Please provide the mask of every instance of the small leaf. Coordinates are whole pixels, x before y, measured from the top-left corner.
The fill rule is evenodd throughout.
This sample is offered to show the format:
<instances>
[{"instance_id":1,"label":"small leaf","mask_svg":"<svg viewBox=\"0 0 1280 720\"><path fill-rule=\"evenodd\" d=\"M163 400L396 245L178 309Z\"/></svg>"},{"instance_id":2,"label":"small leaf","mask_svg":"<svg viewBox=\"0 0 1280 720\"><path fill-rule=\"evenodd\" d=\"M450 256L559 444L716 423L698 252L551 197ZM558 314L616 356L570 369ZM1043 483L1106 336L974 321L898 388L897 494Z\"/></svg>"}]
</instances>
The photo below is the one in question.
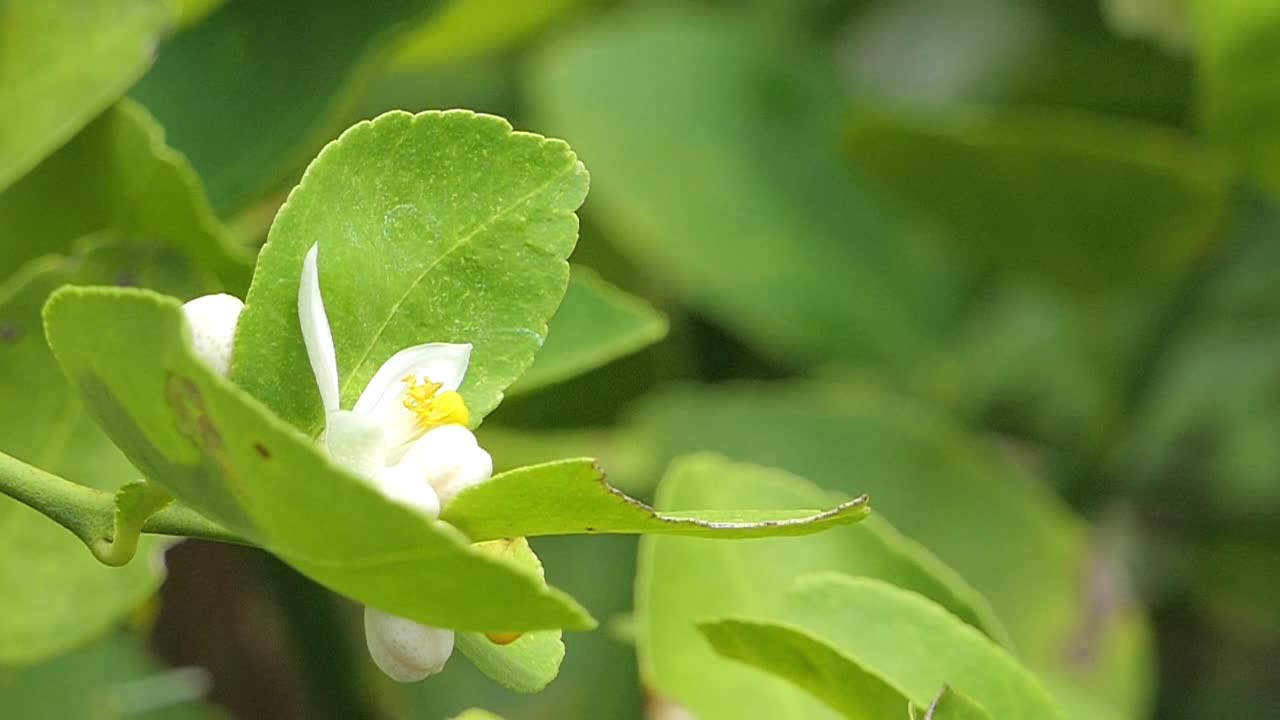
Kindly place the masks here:
<instances>
[{"instance_id":1,"label":"small leaf","mask_svg":"<svg viewBox=\"0 0 1280 720\"><path fill-rule=\"evenodd\" d=\"M931 601L915 593L875 579L852 577L835 573L823 573L800 578L793 587L786 608L776 619L809 631L898 688L915 704L929 706L941 686L952 685L985 708L993 718L1066 718L1034 676L1005 651Z\"/></svg>"},{"instance_id":2,"label":"small leaf","mask_svg":"<svg viewBox=\"0 0 1280 720\"><path fill-rule=\"evenodd\" d=\"M383 361L405 347L430 341L474 344L462 393L476 422L496 406L504 391L531 363L568 282L567 258L577 240L576 210L587 192L587 173L565 143L513 130L503 119L461 111L419 113L393 112L352 127L317 157L277 217L261 255L238 332L232 378L283 418L305 430L318 429L323 413L304 349L296 309L302 257L317 243L320 282L336 346L343 407L350 407Z\"/></svg>"},{"instance_id":3,"label":"small leaf","mask_svg":"<svg viewBox=\"0 0 1280 720\"><path fill-rule=\"evenodd\" d=\"M300 167L331 137L384 51L411 22L431 15L441 3L416 0L387 0L365 5L338 3L320 10L306 0L274 0L270 2L227 2L198 24L167 40L153 68L132 91L171 133L170 142L188 157L206 183L215 209L224 217L277 186Z\"/></svg>"},{"instance_id":4,"label":"small leaf","mask_svg":"<svg viewBox=\"0 0 1280 720\"><path fill-rule=\"evenodd\" d=\"M549 630L524 633L512 642L498 645L482 633L459 633L456 639L458 649L482 672L508 689L521 693L535 693L541 691L558 675L565 653L561 630ZM534 569L540 578L546 579L542 564L525 539L519 537L514 539L501 539L480 543L478 547L507 557L517 563Z\"/></svg>"},{"instance_id":5,"label":"small leaf","mask_svg":"<svg viewBox=\"0 0 1280 720\"><path fill-rule=\"evenodd\" d=\"M910 720L990 720L991 716L983 708L970 698L957 690L944 686L931 703L923 707L912 703L910 707Z\"/></svg>"},{"instance_id":6,"label":"small leaf","mask_svg":"<svg viewBox=\"0 0 1280 720\"><path fill-rule=\"evenodd\" d=\"M159 37L170 21L169 10L163 0L141 0L122 4L109 0L61 0L57 2L30 2L26 0L3 0L0 4L0 26L5 29L4 41L0 46L0 107L6 108L0 139L0 192L74 135L127 90L150 65Z\"/></svg>"},{"instance_id":7,"label":"small leaf","mask_svg":"<svg viewBox=\"0 0 1280 720\"><path fill-rule=\"evenodd\" d=\"M219 280L222 285L242 295L250 274L252 256L231 241L227 231L213 214L199 179L185 158L164 143L164 131L141 105L126 99L106 111L26 177L0 194L0 277L11 272L22 262L45 253L68 253L79 237L107 229L131 240L146 241L180 250L198 267Z\"/></svg>"},{"instance_id":8,"label":"small leaf","mask_svg":"<svg viewBox=\"0 0 1280 720\"><path fill-rule=\"evenodd\" d=\"M261 544L316 581L371 606L429 625L484 632L590 628L594 622L572 599L545 585L533 570L473 549L459 531L387 499L370 485L333 465L308 438L273 416L254 399L212 371L193 355L179 303L147 291L100 288L65 288L56 292L44 310L50 346L96 420L144 474L195 510Z\"/></svg>"},{"instance_id":9,"label":"small leaf","mask_svg":"<svg viewBox=\"0 0 1280 720\"><path fill-rule=\"evenodd\" d=\"M865 495L825 510L799 509L777 510L696 510L662 513L608 485L600 468L591 459L560 461L508 471L463 491L445 507L440 517L477 540L506 537L598 533L663 534L731 539L792 536L813 534L835 526L857 523L870 512ZM710 455L687 457L674 461L667 477L681 483L684 476L731 479L740 473L761 472L758 468L744 467Z\"/></svg>"},{"instance_id":10,"label":"small leaf","mask_svg":"<svg viewBox=\"0 0 1280 720\"><path fill-rule=\"evenodd\" d=\"M667 319L646 303L609 284L588 268L574 265L563 302L550 322L546 341L537 354L533 364L508 391L508 395L530 392L599 367L660 340L667 332Z\"/></svg>"},{"instance_id":11,"label":"small leaf","mask_svg":"<svg viewBox=\"0 0 1280 720\"><path fill-rule=\"evenodd\" d=\"M803 630L778 623L726 619L698 624L698 628L719 655L746 663L784 678L810 693L850 719L867 720L898 717L909 702L900 691L820 639Z\"/></svg>"}]
</instances>

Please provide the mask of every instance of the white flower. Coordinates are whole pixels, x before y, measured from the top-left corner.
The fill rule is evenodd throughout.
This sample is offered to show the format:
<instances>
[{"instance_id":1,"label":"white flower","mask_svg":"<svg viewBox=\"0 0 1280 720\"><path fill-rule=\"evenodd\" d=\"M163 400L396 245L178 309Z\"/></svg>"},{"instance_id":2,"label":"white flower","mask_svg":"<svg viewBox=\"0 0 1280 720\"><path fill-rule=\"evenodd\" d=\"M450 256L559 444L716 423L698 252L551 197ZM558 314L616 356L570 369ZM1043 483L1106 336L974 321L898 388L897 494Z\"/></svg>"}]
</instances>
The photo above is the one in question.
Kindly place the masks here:
<instances>
[{"instance_id":1,"label":"white flower","mask_svg":"<svg viewBox=\"0 0 1280 720\"><path fill-rule=\"evenodd\" d=\"M227 375L230 367L234 337L239 318L244 306L243 300L227 294L213 294L195 298L184 305L183 310L190 331L193 349L197 357L221 375Z\"/></svg>"},{"instance_id":2,"label":"white flower","mask_svg":"<svg viewBox=\"0 0 1280 720\"><path fill-rule=\"evenodd\" d=\"M458 390L466 373L471 351L470 344L428 343L399 350L379 368L350 410L342 410L335 348L320 288L318 272L318 246L313 245L304 258L299 291L299 315L304 341L327 418L322 441L335 461L374 484L385 496L434 519L442 506L462 489L489 479L493 462L467 427L470 415ZM419 680L440 671L453 649L453 631L425 626L372 609L366 609L366 634L373 661L389 676L401 682Z\"/></svg>"}]
</instances>

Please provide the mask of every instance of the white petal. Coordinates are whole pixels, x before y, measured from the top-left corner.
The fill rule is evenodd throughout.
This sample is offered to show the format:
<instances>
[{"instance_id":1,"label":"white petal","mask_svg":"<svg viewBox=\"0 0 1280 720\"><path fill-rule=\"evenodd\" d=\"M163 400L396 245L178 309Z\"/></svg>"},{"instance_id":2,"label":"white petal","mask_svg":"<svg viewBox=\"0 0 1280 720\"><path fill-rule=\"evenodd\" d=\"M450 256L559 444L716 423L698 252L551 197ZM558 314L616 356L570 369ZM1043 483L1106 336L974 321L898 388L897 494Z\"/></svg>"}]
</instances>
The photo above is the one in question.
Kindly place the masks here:
<instances>
[{"instance_id":1,"label":"white petal","mask_svg":"<svg viewBox=\"0 0 1280 720\"><path fill-rule=\"evenodd\" d=\"M379 415L389 407L401 407L404 388L403 378L412 374L422 381L428 381L442 385L441 391L456 391L461 384L467 369L472 348L472 344L428 343L407 348L396 353L381 366L370 381L354 406L355 412L368 415Z\"/></svg>"},{"instance_id":2,"label":"white petal","mask_svg":"<svg viewBox=\"0 0 1280 720\"><path fill-rule=\"evenodd\" d=\"M407 506L433 519L439 516L441 503L435 490L420 470L414 467L402 463L397 465L384 468L377 473L375 483L381 492L392 500Z\"/></svg>"},{"instance_id":3,"label":"white petal","mask_svg":"<svg viewBox=\"0 0 1280 720\"><path fill-rule=\"evenodd\" d=\"M225 294L214 294L196 298L184 304L183 309L190 331L193 349L197 357L224 377L229 372L236 328L245 303L239 298Z\"/></svg>"},{"instance_id":4,"label":"white petal","mask_svg":"<svg viewBox=\"0 0 1280 720\"><path fill-rule=\"evenodd\" d=\"M442 506L464 489L483 482L491 477L493 468L491 456L479 446L473 433L461 425L445 425L431 430L411 445L398 467L411 468L434 489Z\"/></svg>"},{"instance_id":5,"label":"white petal","mask_svg":"<svg viewBox=\"0 0 1280 720\"><path fill-rule=\"evenodd\" d=\"M320 441L336 463L360 477L375 483L377 476L384 468L387 451L386 436L381 426L370 418L348 411L338 411L326 415L326 427Z\"/></svg>"},{"instance_id":6,"label":"white petal","mask_svg":"<svg viewBox=\"0 0 1280 720\"><path fill-rule=\"evenodd\" d=\"M298 311L304 342L326 414L339 410L339 392L337 362L333 339L323 301L319 282L317 261L318 245L313 245L308 251L304 259L298 298Z\"/></svg>"},{"instance_id":7,"label":"white petal","mask_svg":"<svg viewBox=\"0 0 1280 720\"><path fill-rule=\"evenodd\" d=\"M415 682L442 671L452 652L454 644L454 631L430 627L371 608L365 607L365 624L367 645L371 656L377 666L392 679L399 682Z\"/></svg>"}]
</instances>

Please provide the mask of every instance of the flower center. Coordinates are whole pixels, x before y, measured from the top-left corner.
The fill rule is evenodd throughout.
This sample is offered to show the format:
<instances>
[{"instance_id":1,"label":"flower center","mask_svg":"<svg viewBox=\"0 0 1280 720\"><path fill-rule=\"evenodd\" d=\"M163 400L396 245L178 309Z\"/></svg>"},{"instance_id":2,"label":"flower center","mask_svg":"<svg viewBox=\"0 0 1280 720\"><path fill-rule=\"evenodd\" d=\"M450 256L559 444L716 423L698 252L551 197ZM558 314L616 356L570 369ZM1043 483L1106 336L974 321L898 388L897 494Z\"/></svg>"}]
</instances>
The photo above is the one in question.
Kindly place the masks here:
<instances>
[{"instance_id":1,"label":"flower center","mask_svg":"<svg viewBox=\"0 0 1280 720\"><path fill-rule=\"evenodd\" d=\"M442 385L428 380L420 381L415 375L409 375L401 379L406 385L403 402L404 406L415 414L418 428L424 432L437 427L453 424L466 426L469 422L469 412L461 395L455 391L440 392Z\"/></svg>"}]
</instances>

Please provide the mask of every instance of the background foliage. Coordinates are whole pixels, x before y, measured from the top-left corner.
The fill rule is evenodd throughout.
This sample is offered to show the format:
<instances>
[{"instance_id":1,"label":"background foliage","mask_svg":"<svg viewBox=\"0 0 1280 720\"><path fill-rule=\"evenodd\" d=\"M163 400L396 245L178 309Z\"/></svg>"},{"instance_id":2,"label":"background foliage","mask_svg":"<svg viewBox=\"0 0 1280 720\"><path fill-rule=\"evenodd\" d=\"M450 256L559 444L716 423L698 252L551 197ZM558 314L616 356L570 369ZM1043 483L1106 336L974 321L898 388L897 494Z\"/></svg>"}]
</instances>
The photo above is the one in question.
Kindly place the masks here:
<instances>
[{"instance_id":1,"label":"background foliage","mask_svg":"<svg viewBox=\"0 0 1280 720\"><path fill-rule=\"evenodd\" d=\"M719 2L404 0L374 4L181 0L0 2L0 451L85 485L114 490L138 474L84 411L46 344L39 309L60 284L138 286L184 299L221 289L244 295L272 220L310 160L348 125L390 109L470 108L568 143L592 175L565 299L534 362L478 432L501 469L570 456L597 456L613 484L665 511L824 508L868 492L872 519L812 536L727 542L675 535L532 538L550 584L574 597L604 629L565 633L561 675L538 695L512 693L460 659L422 685L393 686L366 659L357 607L262 551L191 541L169 549L152 540L125 569L103 568L64 530L3 497L0 501L0 708L22 718L446 718L480 706L506 718L629 718L856 717L934 713L933 717L1207 718L1280 716L1280 568L1280 14L1275 4L1245 0L828 0ZM326 153L275 225L274 277L283 278L312 241L357 221L378 232L387 218L351 216L341 202L378 202L427 177L472 191L477 207L421 231L466 226L509 177L386 153L367 131ZM134 292L64 293L58 305L102 303L98 322L51 313L50 340L72 367L121 366L145 385L149 367L182 367L182 356L132 357L129 339L177 320L170 304ZM287 419L314 431L315 407L291 404L311 375L282 369L254 393ZM477 363L482 415L527 363L533 346ZM586 189L561 145L520 140L564 189L566 208ZM536 325L556 300L540 284L525 303L476 302L493 316ZM607 501L586 465L555 469L575 507ZM422 142L442 150L477 142L478 125L455 125ZM484 265L520 227L477 241L462 266ZM287 448L294 436L227 399L226 418L262 425ZM491 535L520 516L467 518L461 505L456 523ZM670 518L627 508L612 528L659 527ZM133 302L111 348L85 340ZM384 524L378 501L354 494L362 524ZM540 686L546 668L521 666L508 685ZM486 298L510 298L526 279L503 277ZM540 242L563 250L565 234L537 225ZM376 280L377 258L343 260ZM254 333L280 337L265 310ZM332 291L354 306L360 281ZM547 532L586 531L554 517ZM265 508L256 528L289 516ZM565 279L549 262L534 279Z\"/></svg>"}]
</instances>

